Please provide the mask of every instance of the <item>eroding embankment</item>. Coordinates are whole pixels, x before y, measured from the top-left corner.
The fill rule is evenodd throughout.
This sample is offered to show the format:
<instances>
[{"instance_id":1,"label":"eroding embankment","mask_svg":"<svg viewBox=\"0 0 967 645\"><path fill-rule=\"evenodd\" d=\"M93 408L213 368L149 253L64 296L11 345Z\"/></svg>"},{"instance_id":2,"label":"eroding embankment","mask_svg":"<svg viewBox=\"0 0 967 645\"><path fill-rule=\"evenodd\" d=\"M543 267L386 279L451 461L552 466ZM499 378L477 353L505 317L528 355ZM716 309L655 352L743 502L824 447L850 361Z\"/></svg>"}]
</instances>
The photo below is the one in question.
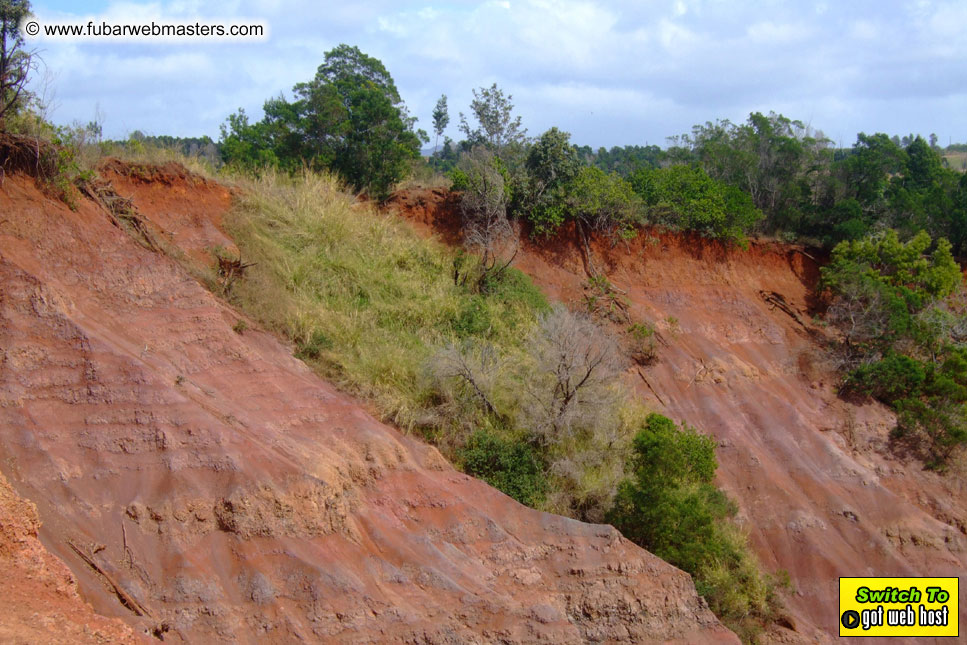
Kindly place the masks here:
<instances>
[{"instance_id":1,"label":"eroding embankment","mask_svg":"<svg viewBox=\"0 0 967 645\"><path fill-rule=\"evenodd\" d=\"M794 590L785 603L799 633L829 641L838 633L838 576L962 576L967 575L967 498L963 476L942 476L922 470L922 464L897 458L886 449L892 414L879 404L853 405L837 397L838 375L821 339L826 333L814 319L818 262L809 250L770 242L753 242L747 251L697 237L651 231L629 242L594 241L592 248L594 268L607 276L626 302L629 320L653 323L663 338L655 365L629 371L628 382L659 411L711 433L718 440L719 484L740 504L740 517L766 570L789 572ZM515 263L551 297L581 308L589 276L586 250L572 231L551 242L525 241ZM418 190L396 195L389 206L428 234L436 234L449 243L460 243L458 201L443 190ZM961 609L961 624L967 624L967 607Z\"/></svg>"},{"instance_id":2,"label":"eroding embankment","mask_svg":"<svg viewBox=\"0 0 967 645\"><path fill-rule=\"evenodd\" d=\"M449 466L436 451L374 420L359 405L312 374L278 339L250 325L240 334L240 315L210 293L184 267L210 258L210 249L232 250L218 223L231 201L230 190L170 166L156 168L110 163L104 171L118 197L131 201L120 219L105 210L105 200L79 199L75 211L48 197L24 174L7 174L0 193L0 470L20 495L35 504L43 523L38 535L48 551L71 568L83 596L100 615L120 617L139 633L189 641L290 642L294 640L370 642L737 642L699 599L688 576L622 539L611 527L588 525L532 511ZM19 611L17 598L4 594L0 604Z\"/></svg>"}]
</instances>

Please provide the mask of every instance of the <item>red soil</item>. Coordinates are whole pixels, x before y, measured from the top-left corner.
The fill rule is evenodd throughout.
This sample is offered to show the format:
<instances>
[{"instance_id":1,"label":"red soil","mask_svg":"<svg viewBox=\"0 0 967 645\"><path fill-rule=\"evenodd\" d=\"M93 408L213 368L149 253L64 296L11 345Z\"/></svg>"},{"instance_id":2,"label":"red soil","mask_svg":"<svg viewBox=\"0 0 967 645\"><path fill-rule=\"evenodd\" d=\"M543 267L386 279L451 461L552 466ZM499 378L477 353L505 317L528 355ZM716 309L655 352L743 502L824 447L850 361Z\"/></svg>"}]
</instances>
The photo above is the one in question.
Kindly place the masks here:
<instances>
[{"instance_id":1,"label":"red soil","mask_svg":"<svg viewBox=\"0 0 967 645\"><path fill-rule=\"evenodd\" d=\"M688 576L621 538L613 529L535 512L450 467L437 451L374 420L358 404L311 373L277 338L252 326L241 334L232 330L240 315L207 291L173 260L138 243L96 204L82 199L76 212L44 196L28 177L8 174L0 191L0 471L20 496L35 504L43 525L29 520L30 506L0 489L0 565L16 567L0 595L0 639L81 641L88 633L123 640L129 632L103 616L120 618L138 633L155 632L167 641L216 642L679 642L737 642L699 599ZM190 176L178 167L133 168L111 163L106 171L122 196L132 197L149 229L199 261L209 245L232 246L217 225L229 202L229 190ZM39 590L17 550L24 544L52 572ZM71 568L82 596L101 617L71 595L68 575L52 556ZM24 529L8 523L11 517L29 517ZM37 530L43 549L29 535Z\"/></svg>"},{"instance_id":2,"label":"red soil","mask_svg":"<svg viewBox=\"0 0 967 645\"><path fill-rule=\"evenodd\" d=\"M798 632L814 640L831 641L838 633L838 576L967 576L967 488L963 474L940 475L922 470L922 464L892 455L886 445L893 418L888 410L877 404L855 406L839 399L831 358L816 339L825 333L811 322L818 264L804 249L773 243L754 242L746 251L699 238L653 232L642 234L629 243L593 242L593 263L627 298L631 320L654 322L664 340L657 365L629 371L628 378L640 397L664 413L714 435L718 442L719 484L740 504L740 517L765 568L789 571L795 590L786 601ZM585 254L573 231L566 231L554 243L525 243L514 265L529 274L549 296L580 307L588 277ZM436 233L449 243L459 243L457 199L441 190L419 190L397 195L389 205L427 234ZM766 299L770 293L782 296L791 314ZM961 606L960 623L967 626L967 606Z\"/></svg>"},{"instance_id":3,"label":"red soil","mask_svg":"<svg viewBox=\"0 0 967 645\"><path fill-rule=\"evenodd\" d=\"M119 620L99 616L78 595L74 577L65 565L46 550L37 538L40 523L35 505L16 495L0 473L0 578L3 582L0 594L0 642L21 645L76 643L135 643L140 641L129 627Z\"/></svg>"}]
</instances>

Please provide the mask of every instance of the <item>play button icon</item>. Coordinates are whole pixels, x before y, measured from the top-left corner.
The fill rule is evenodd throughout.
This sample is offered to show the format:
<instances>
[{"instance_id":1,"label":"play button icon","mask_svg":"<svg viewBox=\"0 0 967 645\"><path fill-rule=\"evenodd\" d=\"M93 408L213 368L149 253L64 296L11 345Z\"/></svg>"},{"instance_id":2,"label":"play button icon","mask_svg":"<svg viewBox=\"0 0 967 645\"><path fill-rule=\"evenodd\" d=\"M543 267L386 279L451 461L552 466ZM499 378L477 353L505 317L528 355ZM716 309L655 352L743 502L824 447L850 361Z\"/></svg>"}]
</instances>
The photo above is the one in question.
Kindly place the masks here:
<instances>
[{"instance_id":1,"label":"play button icon","mask_svg":"<svg viewBox=\"0 0 967 645\"><path fill-rule=\"evenodd\" d=\"M842 614L841 623L846 629L854 629L858 627L860 622L860 617L859 613L853 610L848 610Z\"/></svg>"}]
</instances>

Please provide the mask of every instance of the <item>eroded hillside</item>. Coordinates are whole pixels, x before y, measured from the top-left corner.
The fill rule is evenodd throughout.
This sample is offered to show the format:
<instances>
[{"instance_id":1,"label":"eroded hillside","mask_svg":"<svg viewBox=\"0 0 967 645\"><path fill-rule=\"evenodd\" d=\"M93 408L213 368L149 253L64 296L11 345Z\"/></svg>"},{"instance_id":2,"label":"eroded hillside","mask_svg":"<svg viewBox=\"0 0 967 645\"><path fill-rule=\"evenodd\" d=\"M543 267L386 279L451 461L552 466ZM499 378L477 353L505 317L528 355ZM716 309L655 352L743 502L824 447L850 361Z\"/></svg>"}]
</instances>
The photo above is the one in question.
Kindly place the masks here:
<instances>
[{"instance_id":1,"label":"eroded hillside","mask_svg":"<svg viewBox=\"0 0 967 645\"><path fill-rule=\"evenodd\" d=\"M250 325L240 334L240 315L214 296L185 268L210 248L233 246L217 225L232 196L227 188L189 175L177 167L151 168L111 164L104 172L114 189L102 184L72 210L44 194L30 176L6 174L0 194L0 470L19 495L36 505L45 557L56 556L73 572L82 598L100 615L120 618L144 639L246 642L738 642L709 612L687 575L624 540L612 529L532 511L449 466L437 451L374 420L359 404L315 376L277 338ZM0 603L6 616L23 610L21 596L5 593ZM65 615L80 630L87 629L83 613Z\"/></svg>"},{"instance_id":2,"label":"eroded hillside","mask_svg":"<svg viewBox=\"0 0 967 645\"><path fill-rule=\"evenodd\" d=\"M718 441L719 483L740 505L740 520L749 532L760 559L769 571L787 570L794 588L786 603L796 630L810 639L832 641L838 632L838 576L964 576L967 571L967 503L963 476L940 476L892 454L886 445L893 418L882 405L852 405L837 397L838 379L829 354L817 340L824 333L812 320L818 266L815 258L800 248L756 242L747 251L694 237L646 232L628 243L597 242L592 245L594 269L606 275L628 305L629 320L653 322L661 334L656 365L633 368L626 376L641 397L660 411L713 434ZM566 233L552 244L526 242L515 263L552 297L582 308L588 282L587 253L575 235ZM428 234L433 233L454 244L460 243L457 201L443 191L422 190L396 195L392 207ZM961 608L961 624L965 623L967 608Z\"/></svg>"}]
</instances>

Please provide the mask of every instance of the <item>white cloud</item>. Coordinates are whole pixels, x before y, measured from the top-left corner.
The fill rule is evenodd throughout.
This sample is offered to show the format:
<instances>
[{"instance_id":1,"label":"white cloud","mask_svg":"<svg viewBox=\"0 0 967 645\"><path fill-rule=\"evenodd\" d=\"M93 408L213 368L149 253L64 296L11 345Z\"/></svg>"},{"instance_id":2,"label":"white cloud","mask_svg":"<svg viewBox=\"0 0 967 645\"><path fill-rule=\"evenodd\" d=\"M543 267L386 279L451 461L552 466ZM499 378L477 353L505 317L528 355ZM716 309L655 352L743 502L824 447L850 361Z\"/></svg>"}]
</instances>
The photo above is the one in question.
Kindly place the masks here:
<instances>
[{"instance_id":1,"label":"white cloud","mask_svg":"<svg viewBox=\"0 0 967 645\"><path fill-rule=\"evenodd\" d=\"M747 35L753 42L765 44L793 45L806 39L809 34L808 29L802 24L781 23L770 21L762 21L750 25L747 30Z\"/></svg>"},{"instance_id":2,"label":"white cloud","mask_svg":"<svg viewBox=\"0 0 967 645\"><path fill-rule=\"evenodd\" d=\"M720 118L743 120L750 111L776 109L851 142L857 131L933 131L967 141L967 113L957 95L966 84L967 5L960 0L912 3L901 0L806 3L783 0L760 3L713 0L672 0L591 2L579 0L526 0L473 2L457 0L378 0L353 3L309 0L232 0L218 4L192 0L141 2L112 2L103 15L118 19L254 18L268 22L272 36L262 44L143 45L46 43L44 56L57 74L60 121L87 120L98 102L109 116L107 132L114 137L134 128L156 133L217 136L218 124L240 105L256 115L263 101L311 77L326 51L344 41L384 61L406 101L426 128L433 105L441 92L450 95L451 134L456 135L457 112L466 109L473 88L496 82L511 94L532 135L558 124L588 144L662 142L664 137L689 130L692 124Z\"/></svg>"},{"instance_id":3,"label":"white cloud","mask_svg":"<svg viewBox=\"0 0 967 645\"><path fill-rule=\"evenodd\" d=\"M869 41L875 39L879 32L877 26L871 20L857 20L852 26L850 30L850 34L854 39Z\"/></svg>"}]
</instances>

